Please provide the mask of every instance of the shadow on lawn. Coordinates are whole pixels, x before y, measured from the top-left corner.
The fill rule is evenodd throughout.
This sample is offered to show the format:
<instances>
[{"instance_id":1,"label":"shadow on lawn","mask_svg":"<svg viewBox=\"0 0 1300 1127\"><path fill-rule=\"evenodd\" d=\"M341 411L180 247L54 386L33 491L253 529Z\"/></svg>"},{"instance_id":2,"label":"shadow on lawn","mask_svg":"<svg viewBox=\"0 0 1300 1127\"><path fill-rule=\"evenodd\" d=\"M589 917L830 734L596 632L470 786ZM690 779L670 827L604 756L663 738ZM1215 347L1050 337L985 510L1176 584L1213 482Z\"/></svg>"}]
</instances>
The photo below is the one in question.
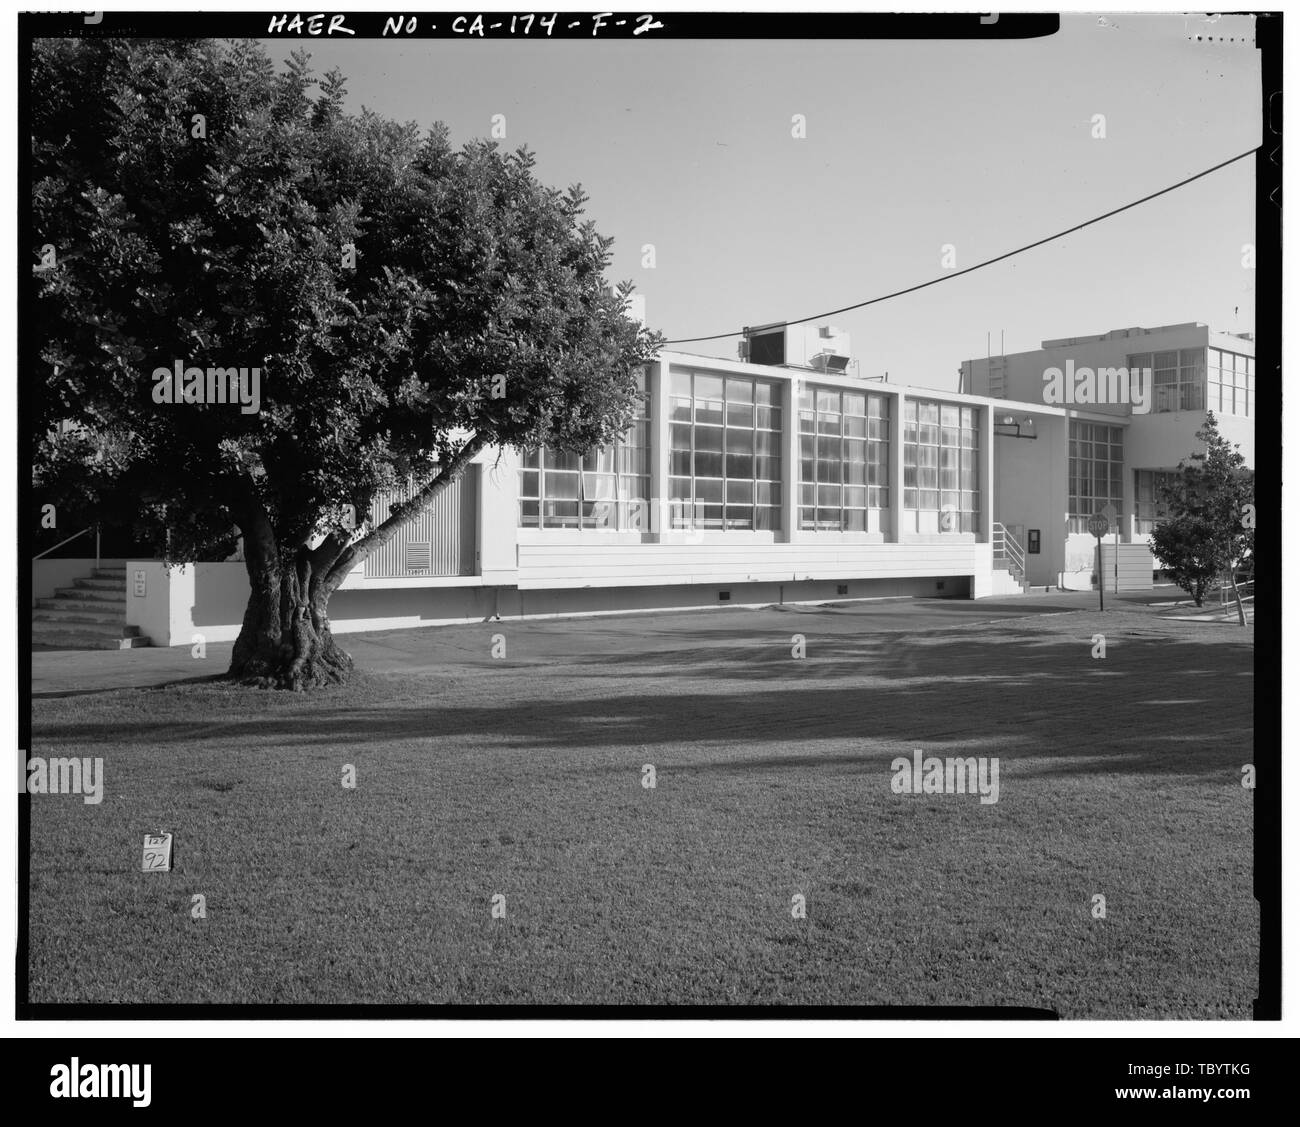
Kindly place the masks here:
<instances>
[{"instance_id":1,"label":"shadow on lawn","mask_svg":"<svg viewBox=\"0 0 1300 1127\"><path fill-rule=\"evenodd\" d=\"M30 694L32 699L56 699L80 697L91 697L122 692L123 686L107 686L89 689L34 691ZM148 691L156 689L161 690L189 685L214 684L223 682L226 678L225 674L219 673L208 675L170 680L157 685L141 686L143 690Z\"/></svg>"},{"instance_id":2,"label":"shadow on lawn","mask_svg":"<svg viewBox=\"0 0 1300 1127\"><path fill-rule=\"evenodd\" d=\"M584 657L583 662L552 661L565 680L550 678L527 685L536 696L475 705L410 702L411 679L401 683L406 699L376 703L373 679L363 700L344 689L327 701L307 696L240 719L226 704L214 724L212 701L195 698L206 719L147 719L151 689L139 698L140 720L44 722L34 717L34 743L131 744L176 749L236 741L268 750L344 745L381 751L386 744L427 740L439 754L540 750L602 752L600 761L578 763L580 770L626 769L609 758L663 744L687 745L670 756L679 768L725 772L795 767L879 771L882 750L920 747L928 753L1039 758L1038 774L1152 773L1234 775L1249 750L1252 728L1252 686L1236 679L1254 660L1250 645L1169 637L1113 637L1106 660L1092 660L1089 639L1003 629L994 645L986 638L923 640L891 637L809 639L808 659L792 660L788 644L756 646L751 632L711 631L716 648ZM823 740L860 740L861 756L817 749ZM720 755L709 743L747 746L758 754ZM636 692L606 692L606 677L621 683L636 677ZM482 661L483 673L509 674L509 663ZM762 745L784 744L781 754L763 754ZM699 691L700 683L720 686L723 691ZM555 764L572 770L572 758Z\"/></svg>"},{"instance_id":3,"label":"shadow on lawn","mask_svg":"<svg viewBox=\"0 0 1300 1127\"><path fill-rule=\"evenodd\" d=\"M1253 669L1254 647L1250 642L1222 641L1207 642L1170 632L1122 629L1106 631L1107 651L1105 659L1094 659L1091 627L1075 637L1047 634L1037 629L998 625L996 641L982 635L954 635L946 631L879 631L868 634L818 633L808 628L759 640L752 631L724 630L693 632L687 644L644 652L585 654L567 658L567 664L617 669L616 677L660 677L675 670L706 666L712 674L790 681L852 677L898 680L929 676L942 683L980 678L1000 690L1018 688L1044 678L1075 682L1096 674L1127 675L1161 678L1171 656L1178 655L1178 677L1221 676ZM803 634L805 657L799 660L792 657L792 636ZM1201 651L1207 656L1203 663L1188 656Z\"/></svg>"}]
</instances>

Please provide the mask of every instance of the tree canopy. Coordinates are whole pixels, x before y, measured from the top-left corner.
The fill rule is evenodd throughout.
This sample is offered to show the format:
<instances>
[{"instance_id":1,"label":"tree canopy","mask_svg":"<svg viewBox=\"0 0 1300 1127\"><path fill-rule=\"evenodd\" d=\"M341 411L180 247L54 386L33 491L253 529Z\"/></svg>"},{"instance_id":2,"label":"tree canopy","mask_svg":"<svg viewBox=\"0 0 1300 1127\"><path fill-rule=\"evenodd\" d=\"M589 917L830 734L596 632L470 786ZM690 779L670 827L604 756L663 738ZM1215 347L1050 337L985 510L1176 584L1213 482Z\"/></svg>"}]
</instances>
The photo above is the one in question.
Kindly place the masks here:
<instances>
[{"instance_id":1,"label":"tree canopy","mask_svg":"<svg viewBox=\"0 0 1300 1127\"><path fill-rule=\"evenodd\" d=\"M1152 548L1177 584L1200 606L1215 580L1226 573L1236 593L1236 572L1244 561L1254 556L1254 473L1245 464L1245 457L1221 435L1212 412L1197 434L1205 449L1181 460L1174 480L1160 488L1161 499L1168 508L1168 517L1157 524L1151 538ZM1244 624L1244 611L1238 598L1238 615Z\"/></svg>"},{"instance_id":2,"label":"tree canopy","mask_svg":"<svg viewBox=\"0 0 1300 1127\"><path fill-rule=\"evenodd\" d=\"M533 155L480 140L453 149L446 130L345 111L345 80L335 71L317 79L301 52L280 72L252 41L38 40L31 70L33 299L38 438L34 478L39 500L93 509L98 520L123 522L169 562L225 557L242 533L262 643L236 652L235 671L294 686L331 678L303 674L303 655L293 676L275 655L290 643L289 612L315 618L326 636L325 599L353 566L422 510L484 446L580 450L612 441L628 423L636 393L635 373L662 342L622 314L630 286L606 283L611 244L584 215L585 196L577 185L560 192L535 180ZM213 402L159 403L152 372L177 367L259 370L258 409ZM376 494L410 477L418 484L413 499L359 538L347 526L348 509L364 516Z\"/></svg>"}]
</instances>

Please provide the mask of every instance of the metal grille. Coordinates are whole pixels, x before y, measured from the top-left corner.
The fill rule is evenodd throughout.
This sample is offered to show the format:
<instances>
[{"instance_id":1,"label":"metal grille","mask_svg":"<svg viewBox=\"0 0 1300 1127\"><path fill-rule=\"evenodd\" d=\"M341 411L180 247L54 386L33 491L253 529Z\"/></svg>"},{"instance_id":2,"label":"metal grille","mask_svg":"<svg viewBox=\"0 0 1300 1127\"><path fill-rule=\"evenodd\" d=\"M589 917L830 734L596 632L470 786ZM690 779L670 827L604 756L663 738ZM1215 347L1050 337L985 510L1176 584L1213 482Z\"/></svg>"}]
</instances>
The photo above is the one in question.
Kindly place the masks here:
<instances>
[{"instance_id":1,"label":"metal grille","mask_svg":"<svg viewBox=\"0 0 1300 1127\"><path fill-rule=\"evenodd\" d=\"M430 508L365 560L365 576L369 578L397 578L411 576L455 576L476 574L477 468L471 465L436 499ZM369 522L372 527L387 518L392 506L409 498L415 491L410 481L402 487L376 499L371 508Z\"/></svg>"},{"instance_id":2,"label":"metal grille","mask_svg":"<svg viewBox=\"0 0 1300 1127\"><path fill-rule=\"evenodd\" d=\"M431 565L431 543L408 543L405 545L404 564L405 570L409 572L427 572Z\"/></svg>"}]
</instances>

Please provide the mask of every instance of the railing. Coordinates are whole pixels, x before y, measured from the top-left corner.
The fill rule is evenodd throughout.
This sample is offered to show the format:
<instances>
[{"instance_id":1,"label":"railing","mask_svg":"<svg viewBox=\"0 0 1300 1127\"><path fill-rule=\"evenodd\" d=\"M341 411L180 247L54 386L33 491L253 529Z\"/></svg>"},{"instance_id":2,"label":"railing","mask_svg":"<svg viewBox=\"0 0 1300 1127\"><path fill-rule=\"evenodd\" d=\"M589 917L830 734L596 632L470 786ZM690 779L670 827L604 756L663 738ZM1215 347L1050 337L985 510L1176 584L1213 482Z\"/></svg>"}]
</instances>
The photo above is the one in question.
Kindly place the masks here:
<instances>
[{"instance_id":1,"label":"railing","mask_svg":"<svg viewBox=\"0 0 1300 1127\"><path fill-rule=\"evenodd\" d=\"M1024 549L1001 522L994 522L992 534L992 552L994 562L1003 561L1007 563L1008 568L1022 577L1026 574L1026 559Z\"/></svg>"},{"instance_id":2,"label":"railing","mask_svg":"<svg viewBox=\"0 0 1300 1127\"><path fill-rule=\"evenodd\" d=\"M1255 580L1238 581L1237 586L1243 609L1248 615L1253 614L1254 592ZM1219 590L1221 611L1226 615L1236 612L1236 601L1230 581L1221 583Z\"/></svg>"},{"instance_id":3,"label":"railing","mask_svg":"<svg viewBox=\"0 0 1300 1127\"><path fill-rule=\"evenodd\" d=\"M100 561L100 528L99 524L93 524L77 532L33 557L33 562L42 558L66 544L93 530L96 534L96 567L98 568Z\"/></svg>"}]
</instances>

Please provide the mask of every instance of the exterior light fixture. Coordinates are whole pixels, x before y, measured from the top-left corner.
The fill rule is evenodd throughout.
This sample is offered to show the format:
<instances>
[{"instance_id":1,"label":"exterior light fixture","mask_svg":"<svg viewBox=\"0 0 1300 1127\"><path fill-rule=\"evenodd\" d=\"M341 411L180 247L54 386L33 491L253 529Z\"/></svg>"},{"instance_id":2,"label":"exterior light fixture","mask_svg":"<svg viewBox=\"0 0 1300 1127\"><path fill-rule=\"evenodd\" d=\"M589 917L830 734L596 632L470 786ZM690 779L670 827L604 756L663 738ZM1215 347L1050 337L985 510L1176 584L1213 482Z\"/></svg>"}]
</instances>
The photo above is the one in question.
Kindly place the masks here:
<instances>
[{"instance_id":1,"label":"exterior light fixture","mask_svg":"<svg viewBox=\"0 0 1300 1127\"><path fill-rule=\"evenodd\" d=\"M1038 437L1034 431L1034 422L1032 416L1027 415L1019 420L1010 414L997 417L994 422L995 435L1033 440Z\"/></svg>"}]
</instances>

